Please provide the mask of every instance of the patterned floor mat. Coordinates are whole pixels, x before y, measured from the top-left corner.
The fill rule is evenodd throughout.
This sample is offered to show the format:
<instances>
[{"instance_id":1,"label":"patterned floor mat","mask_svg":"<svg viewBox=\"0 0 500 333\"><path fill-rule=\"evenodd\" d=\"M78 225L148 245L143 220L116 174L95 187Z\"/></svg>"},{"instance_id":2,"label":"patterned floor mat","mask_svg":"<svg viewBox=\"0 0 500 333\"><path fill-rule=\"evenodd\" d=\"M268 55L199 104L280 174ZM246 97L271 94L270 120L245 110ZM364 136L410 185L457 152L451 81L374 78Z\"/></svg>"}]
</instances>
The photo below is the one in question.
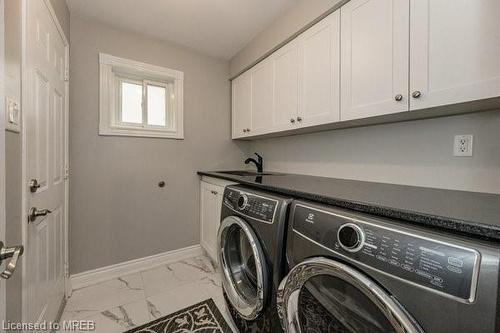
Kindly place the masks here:
<instances>
[{"instance_id":1,"label":"patterned floor mat","mask_svg":"<svg viewBox=\"0 0 500 333\"><path fill-rule=\"evenodd\" d=\"M211 298L173 313L153 321L130 330L124 333L186 333L190 332L203 333L233 333L212 299Z\"/></svg>"}]
</instances>

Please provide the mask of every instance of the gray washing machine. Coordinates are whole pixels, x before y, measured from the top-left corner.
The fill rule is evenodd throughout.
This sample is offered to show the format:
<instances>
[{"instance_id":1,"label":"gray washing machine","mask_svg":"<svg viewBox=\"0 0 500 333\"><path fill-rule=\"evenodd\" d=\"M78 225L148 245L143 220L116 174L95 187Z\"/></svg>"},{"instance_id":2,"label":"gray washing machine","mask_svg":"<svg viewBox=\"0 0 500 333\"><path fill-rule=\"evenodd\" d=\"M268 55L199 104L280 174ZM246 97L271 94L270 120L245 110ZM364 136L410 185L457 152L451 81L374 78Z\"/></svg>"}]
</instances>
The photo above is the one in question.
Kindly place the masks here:
<instances>
[{"instance_id":1,"label":"gray washing machine","mask_svg":"<svg viewBox=\"0 0 500 333\"><path fill-rule=\"evenodd\" d=\"M283 197L241 186L227 186L224 193L221 214L221 222L218 233L218 250L219 266L222 278L223 294L234 322L240 332L254 332L271 333L280 332L281 328L276 309L276 293L278 286L284 275L284 270L286 266L284 256L285 249L284 245L288 208L291 200Z\"/></svg>"},{"instance_id":2,"label":"gray washing machine","mask_svg":"<svg viewBox=\"0 0 500 333\"><path fill-rule=\"evenodd\" d=\"M499 277L500 245L412 226L395 220L384 219L333 207L297 201L291 207L287 238L286 255L290 271L280 284L277 295L278 311L283 328L288 332L385 333L395 332L402 333L489 333L500 332Z\"/></svg>"}]
</instances>

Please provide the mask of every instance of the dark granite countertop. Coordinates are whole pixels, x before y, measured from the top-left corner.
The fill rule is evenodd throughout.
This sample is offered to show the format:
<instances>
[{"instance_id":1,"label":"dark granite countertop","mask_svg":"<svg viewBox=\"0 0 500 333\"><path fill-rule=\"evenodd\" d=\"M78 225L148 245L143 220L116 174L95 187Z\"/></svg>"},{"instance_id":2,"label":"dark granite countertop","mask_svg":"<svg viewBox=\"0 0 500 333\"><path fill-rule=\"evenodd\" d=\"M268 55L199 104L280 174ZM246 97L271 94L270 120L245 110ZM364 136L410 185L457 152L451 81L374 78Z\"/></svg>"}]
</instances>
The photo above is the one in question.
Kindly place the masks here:
<instances>
[{"instance_id":1,"label":"dark granite countertop","mask_svg":"<svg viewBox=\"0 0 500 333\"><path fill-rule=\"evenodd\" d=\"M239 176L216 172L208 172L200 171L198 174L232 181L259 189L263 189L297 198L305 199L385 217L397 219L469 236L496 241L500 241L500 195L494 194L430 188L331 178L293 174L274 173L270 175L254 176Z\"/></svg>"}]
</instances>

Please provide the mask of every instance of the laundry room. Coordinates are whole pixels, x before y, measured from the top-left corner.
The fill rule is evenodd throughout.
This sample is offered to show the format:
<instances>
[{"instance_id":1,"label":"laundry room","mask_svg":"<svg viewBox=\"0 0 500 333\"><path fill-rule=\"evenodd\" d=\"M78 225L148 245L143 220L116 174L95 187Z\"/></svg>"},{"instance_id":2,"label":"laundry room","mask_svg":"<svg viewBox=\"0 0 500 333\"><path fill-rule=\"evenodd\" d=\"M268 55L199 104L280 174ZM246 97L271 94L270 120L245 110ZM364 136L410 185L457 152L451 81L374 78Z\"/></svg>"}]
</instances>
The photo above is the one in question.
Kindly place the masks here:
<instances>
[{"instance_id":1,"label":"laundry room","mask_svg":"<svg viewBox=\"0 0 500 333\"><path fill-rule=\"evenodd\" d=\"M500 2L496 0L251 0L0 0L0 323L0 332L189 333L193 332L234 333L496 333L500 332L500 20Z\"/></svg>"}]
</instances>

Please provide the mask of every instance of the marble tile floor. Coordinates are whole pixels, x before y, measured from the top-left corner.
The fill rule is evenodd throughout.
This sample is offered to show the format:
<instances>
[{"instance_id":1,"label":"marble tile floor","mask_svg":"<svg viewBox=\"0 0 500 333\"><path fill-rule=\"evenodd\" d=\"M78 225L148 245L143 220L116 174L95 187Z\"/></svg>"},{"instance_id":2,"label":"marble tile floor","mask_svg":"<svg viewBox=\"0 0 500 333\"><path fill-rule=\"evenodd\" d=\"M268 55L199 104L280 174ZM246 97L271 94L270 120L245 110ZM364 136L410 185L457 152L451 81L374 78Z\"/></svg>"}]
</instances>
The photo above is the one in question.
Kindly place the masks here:
<instances>
[{"instance_id":1,"label":"marble tile floor","mask_svg":"<svg viewBox=\"0 0 500 333\"><path fill-rule=\"evenodd\" d=\"M223 299L220 277L208 257L202 256L181 261L125 276L76 290L68 300L60 321L67 320L91 320L95 322L96 329L94 333L119 333L161 317L211 297L231 327L237 332L229 319L229 315Z\"/></svg>"}]
</instances>

